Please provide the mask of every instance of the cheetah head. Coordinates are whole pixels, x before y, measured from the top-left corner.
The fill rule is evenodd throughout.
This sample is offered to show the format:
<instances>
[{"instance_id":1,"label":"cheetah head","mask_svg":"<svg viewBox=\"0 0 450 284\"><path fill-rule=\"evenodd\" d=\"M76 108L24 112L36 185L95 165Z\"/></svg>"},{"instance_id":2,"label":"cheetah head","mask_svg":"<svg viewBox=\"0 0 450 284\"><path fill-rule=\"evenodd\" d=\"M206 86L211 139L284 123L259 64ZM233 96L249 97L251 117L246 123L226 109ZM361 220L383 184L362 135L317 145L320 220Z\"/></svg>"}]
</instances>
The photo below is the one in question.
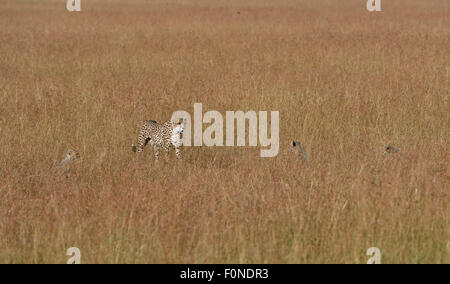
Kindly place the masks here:
<instances>
[{"instance_id":1,"label":"cheetah head","mask_svg":"<svg viewBox=\"0 0 450 284\"><path fill-rule=\"evenodd\" d=\"M173 123L173 126L172 133L176 135L177 134L182 134L184 132L185 128L185 119L181 119L176 122Z\"/></svg>"}]
</instances>

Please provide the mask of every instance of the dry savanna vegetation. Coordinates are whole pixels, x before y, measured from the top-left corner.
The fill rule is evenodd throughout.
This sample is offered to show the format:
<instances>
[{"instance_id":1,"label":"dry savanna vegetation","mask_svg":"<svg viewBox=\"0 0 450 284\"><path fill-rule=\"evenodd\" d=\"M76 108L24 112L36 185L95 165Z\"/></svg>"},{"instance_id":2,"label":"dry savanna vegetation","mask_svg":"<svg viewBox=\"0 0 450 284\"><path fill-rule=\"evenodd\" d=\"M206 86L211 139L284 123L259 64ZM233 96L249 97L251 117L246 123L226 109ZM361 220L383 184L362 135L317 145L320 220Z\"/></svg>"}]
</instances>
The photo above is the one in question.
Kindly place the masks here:
<instances>
[{"instance_id":1,"label":"dry savanna vegetation","mask_svg":"<svg viewBox=\"0 0 450 284\"><path fill-rule=\"evenodd\" d=\"M82 12L67 12L65 1L0 0L0 263L66 263L68 247L80 248L82 263L367 263L367 248L379 247L383 263L449 263L449 121L450 25L449 2L445 0L412 0L382 1L382 12L369 13L363 0L336 1L326 0L247 0L81 1ZM203 103L203 110L280 111L280 152L275 158L260 158L260 147L185 147L183 160L177 161L174 154L155 163L152 149L148 146L140 156L132 152L130 146L137 140L137 128L143 119L168 120L174 110L186 110L192 114L195 102ZM68 177L55 175L54 170L69 148L77 150L81 156ZM310 164L289 149L291 140L299 140L310 156ZM400 153L382 155L387 144L401 149Z\"/></svg>"}]
</instances>

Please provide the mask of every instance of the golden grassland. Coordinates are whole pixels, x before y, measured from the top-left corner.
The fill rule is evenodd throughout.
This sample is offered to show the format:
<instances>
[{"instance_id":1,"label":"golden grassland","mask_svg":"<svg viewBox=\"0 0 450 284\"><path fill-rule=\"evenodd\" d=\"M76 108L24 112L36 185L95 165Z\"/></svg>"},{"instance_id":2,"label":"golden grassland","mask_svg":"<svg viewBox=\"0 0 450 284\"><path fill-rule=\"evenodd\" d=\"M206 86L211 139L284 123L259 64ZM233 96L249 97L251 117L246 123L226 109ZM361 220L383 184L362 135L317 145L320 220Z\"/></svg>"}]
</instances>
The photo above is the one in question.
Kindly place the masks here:
<instances>
[{"instance_id":1,"label":"golden grassland","mask_svg":"<svg viewBox=\"0 0 450 284\"><path fill-rule=\"evenodd\" d=\"M74 246L81 249L83 263L366 263L366 249L374 246L381 249L383 263L449 263L449 80L450 64L449 41L450 30L449 3L445 0L412 0L382 1L382 13L368 13L365 1L298 0L262 1L132 1L126 4L115 1L82 1L82 12L67 13L64 1L0 1L0 263L66 263L66 249ZM204 110L280 111L280 154L274 158L259 158L259 147L185 147L183 161L176 161L173 155L156 163L149 146L141 157L131 152L130 143L136 143L138 125L143 119L168 120L174 110L192 111L194 102L202 102ZM69 147L77 149L82 158L68 179L55 177L51 172ZM313 160L309 165L288 150L289 141L301 140ZM382 155L387 143L402 148L401 155Z\"/></svg>"}]
</instances>

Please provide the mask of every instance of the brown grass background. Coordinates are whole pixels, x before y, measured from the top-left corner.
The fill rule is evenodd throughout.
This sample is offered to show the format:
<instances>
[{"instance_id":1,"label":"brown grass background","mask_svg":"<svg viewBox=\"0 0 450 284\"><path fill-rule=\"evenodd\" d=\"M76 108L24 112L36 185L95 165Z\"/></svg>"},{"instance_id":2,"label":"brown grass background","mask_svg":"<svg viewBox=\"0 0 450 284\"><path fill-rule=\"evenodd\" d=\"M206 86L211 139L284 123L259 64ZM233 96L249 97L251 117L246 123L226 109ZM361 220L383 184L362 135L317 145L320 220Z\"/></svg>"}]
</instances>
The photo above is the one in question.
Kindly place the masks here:
<instances>
[{"instance_id":1,"label":"brown grass background","mask_svg":"<svg viewBox=\"0 0 450 284\"><path fill-rule=\"evenodd\" d=\"M67 13L64 1L0 0L0 263L66 263L66 249L73 246L80 248L83 263L366 263L366 249L373 246L380 248L383 263L449 263L449 86L450 58L449 47L450 23L449 2L445 0L410 0L382 1L382 13L368 13L365 1L300 0L162 1L82 1L82 13ZM184 160L176 163L174 156L155 164L150 146L140 158L131 152L130 144L136 141L137 125L144 119L168 120L175 109L193 112L194 102L202 102L204 110L279 110L281 153L275 158L260 158L258 147L186 147ZM56 178L50 173L69 147L77 149L83 157L69 179ZM288 145L291 139L301 140L313 159L310 167L289 151ZM404 154L391 157L381 155L387 143L400 147Z\"/></svg>"}]
</instances>

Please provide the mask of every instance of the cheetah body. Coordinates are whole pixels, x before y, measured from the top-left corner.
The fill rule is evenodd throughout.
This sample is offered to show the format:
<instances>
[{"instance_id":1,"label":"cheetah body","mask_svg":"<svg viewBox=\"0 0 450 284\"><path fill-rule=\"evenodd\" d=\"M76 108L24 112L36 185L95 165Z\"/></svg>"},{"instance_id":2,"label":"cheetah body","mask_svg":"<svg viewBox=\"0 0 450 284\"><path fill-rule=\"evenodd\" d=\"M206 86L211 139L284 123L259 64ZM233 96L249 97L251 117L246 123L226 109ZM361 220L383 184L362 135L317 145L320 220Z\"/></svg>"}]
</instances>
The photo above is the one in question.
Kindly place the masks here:
<instances>
[{"instance_id":1,"label":"cheetah body","mask_svg":"<svg viewBox=\"0 0 450 284\"><path fill-rule=\"evenodd\" d=\"M132 150L139 153L142 152L147 143L153 146L154 150L155 158L158 159L160 149L163 148L168 155L169 147L175 147L176 155L179 159L181 155L182 138L181 135L184 130L184 121L179 122L177 123L170 121L161 124L153 120L146 120L139 129L138 138L138 146L132 146Z\"/></svg>"}]
</instances>

